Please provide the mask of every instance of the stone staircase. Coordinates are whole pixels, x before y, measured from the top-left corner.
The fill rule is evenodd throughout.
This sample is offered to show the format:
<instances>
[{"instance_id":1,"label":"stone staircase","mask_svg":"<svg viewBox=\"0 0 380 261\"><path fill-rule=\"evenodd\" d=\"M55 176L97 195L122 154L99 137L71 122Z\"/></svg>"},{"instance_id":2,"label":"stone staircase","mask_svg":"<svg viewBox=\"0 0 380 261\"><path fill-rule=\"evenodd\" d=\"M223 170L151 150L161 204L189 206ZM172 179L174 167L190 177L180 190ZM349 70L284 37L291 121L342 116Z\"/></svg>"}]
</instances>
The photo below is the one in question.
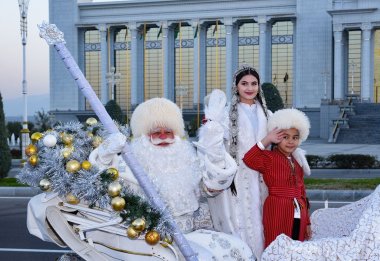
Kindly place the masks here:
<instances>
[{"instance_id":1,"label":"stone staircase","mask_svg":"<svg viewBox=\"0 0 380 261\"><path fill-rule=\"evenodd\" d=\"M348 114L348 124L349 128L341 128L336 143L347 144L380 144L380 104L370 103L354 103L354 113Z\"/></svg>"}]
</instances>

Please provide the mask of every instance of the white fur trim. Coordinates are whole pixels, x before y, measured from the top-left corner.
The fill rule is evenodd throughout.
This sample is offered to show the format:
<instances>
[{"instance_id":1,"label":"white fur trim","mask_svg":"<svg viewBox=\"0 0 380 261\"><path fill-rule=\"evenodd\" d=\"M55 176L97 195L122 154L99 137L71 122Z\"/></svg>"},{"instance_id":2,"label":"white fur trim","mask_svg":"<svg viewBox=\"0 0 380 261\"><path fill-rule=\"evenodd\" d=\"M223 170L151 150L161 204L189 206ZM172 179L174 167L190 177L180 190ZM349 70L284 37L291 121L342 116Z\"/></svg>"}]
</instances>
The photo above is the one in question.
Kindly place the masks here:
<instances>
[{"instance_id":1,"label":"white fur trim","mask_svg":"<svg viewBox=\"0 0 380 261\"><path fill-rule=\"evenodd\" d=\"M152 129L159 127L164 127L172 129L177 136L184 137L184 123L181 112L178 106L174 103L167 99L163 98L153 98L137 106L132 115L130 124L132 132L134 137L139 137L143 135L147 135Z\"/></svg>"},{"instance_id":2,"label":"white fur trim","mask_svg":"<svg viewBox=\"0 0 380 261\"><path fill-rule=\"evenodd\" d=\"M226 166L225 168L221 168L215 164L210 161L207 154L204 155L205 165L207 174L203 176L203 181L207 188L215 190L220 190L227 189L231 184L237 170L237 165L234 159L225 151L225 160Z\"/></svg>"},{"instance_id":3,"label":"white fur trim","mask_svg":"<svg viewBox=\"0 0 380 261\"><path fill-rule=\"evenodd\" d=\"M276 111L268 120L268 131L271 131L276 128L282 129L286 129L295 128L299 131L300 137L300 141L302 142L306 140L309 134L310 124L308 117L301 111L293 108L289 109L284 109Z\"/></svg>"}]
</instances>

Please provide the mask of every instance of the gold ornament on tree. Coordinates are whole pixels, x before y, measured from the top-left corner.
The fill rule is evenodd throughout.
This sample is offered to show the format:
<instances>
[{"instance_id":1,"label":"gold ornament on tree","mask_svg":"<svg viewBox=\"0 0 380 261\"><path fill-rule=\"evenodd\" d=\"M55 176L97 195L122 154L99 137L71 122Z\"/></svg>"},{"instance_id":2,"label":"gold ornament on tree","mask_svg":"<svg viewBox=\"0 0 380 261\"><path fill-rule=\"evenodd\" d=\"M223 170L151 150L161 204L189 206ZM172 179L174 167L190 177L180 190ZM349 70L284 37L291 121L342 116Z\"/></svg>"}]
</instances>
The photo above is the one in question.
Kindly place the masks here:
<instances>
[{"instance_id":1,"label":"gold ornament on tree","mask_svg":"<svg viewBox=\"0 0 380 261\"><path fill-rule=\"evenodd\" d=\"M42 191L46 192L51 191L51 182L47 179L42 179L39 183L39 187Z\"/></svg>"},{"instance_id":2,"label":"gold ornament on tree","mask_svg":"<svg viewBox=\"0 0 380 261\"><path fill-rule=\"evenodd\" d=\"M75 173L80 170L81 166L81 164L76 160L71 160L66 163L66 171L70 173Z\"/></svg>"},{"instance_id":3,"label":"gold ornament on tree","mask_svg":"<svg viewBox=\"0 0 380 261\"><path fill-rule=\"evenodd\" d=\"M70 148L63 148L61 151L62 156L65 158L71 157L69 156L71 155L73 150Z\"/></svg>"},{"instance_id":4,"label":"gold ornament on tree","mask_svg":"<svg viewBox=\"0 0 380 261\"><path fill-rule=\"evenodd\" d=\"M96 118L92 117L91 117L86 120L86 124L90 126L94 125L98 122Z\"/></svg>"},{"instance_id":5,"label":"gold ornament on tree","mask_svg":"<svg viewBox=\"0 0 380 261\"><path fill-rule=\"evenodd\" d=\"M118 179L119 175L119 173L117 169L112 167L110 169L109 167L106 171L106 174L112 178L112 180L114 180Z\"/></svg>"},{"instance_id":6,"label":"gold ornament on tree","mask_svg":"<svg viewBox=\"0 0 380 261\"><path fill-rule=\"evenodd\" d=\"M80 199L79 199L71 193L68 193L66 196L66 202L73 205L77 205L80 201Z\"/></svg>"},{"instance_id":7,"label":"gold ornament on tree","mask_svg":"<svg viewBox=\"0 0 380 261\"><path fill-rule=\"evenodd\" d=\"M91 167L92 166L90 162L86 160L84 161L83 161L81 165L82 169L87 170L89 170Z\"/></svg>"},{"instance_id":8,"label":"gold ornament on tree","mask_svg":"<svg viewBox=\"0 0 380 261\"><path fill-rule=\"evenodd\" d=\"M112 182L108 185L108 193L111 197L115 197L120 195L120 194L122 187L120 183L116 181Z\"/></svg>"},{"instance_id":9,"label":"gold ornament on tree","mask_svg":"<svg viewBox=\"0 0 380 261\"><path fill-rule=\"evenodd\" d=\"M104 140L99 136L94 136L93 139L92 143L93 147L97 148L102 142Z\"/></svg>"},{"instance_id":10,"label":"gold ornament on tree","mask_svg":"<svg viewBox=\"0 0 380 261\"><path fill-rule=\"evenodd\" d=\"M127 234L128 238L133 239L137 239L135 238L139 237L140 233L135 230L132 226L129 226L127 230Z\"/></svg>"},{"instance_id":11,"label":"gold ornament on tree","mask_svg":"<svg viewBox=\"0 0 380 261\"><path fill-rule=\"evenodd\" d=\"M144 218L138 218L134 220L131 224L134 229L139 232L142 232L146 227L146 222Z\"/></svg>"},{"instance_id":12,"label":"gold ornament on tree","mask_svg":"<svg viewBox=\"0 0 380 261\"><path fill-rule=\"evenodd\" d=\"M25 149L25 153L27 156L31 156L32 155L37 154L37 146L33 144L29 144Z\"/></svg>"},{"instance_id":13,"label":"gold ornament on tree","mask_svg":"<svg viewBox=\"0 0 380 261\"><path fill-rule=\"evenodd\" d=\"M36 132L32 134L31 137L32 142L35 143L37 142L42 138L43 134L39 132Z\"/></svg>"},{"instance_id":14,"label":"gold ornament on tree","mask_svg":"<svg viewBox=\"0 0 380 261\"><path fill-rule=\"evenodd\" d=\"M126 203L124 199L124 198L117 196L119 197L114 197L111 201L111 205L114 210L116 211L120 211L124 210L125 205Z\"/></svg>"},{"instance_id":15,"label":"gold ornament on tree","mask_svg":"<svg viewBox=\"0 0 380 261\"><path fill-rule=\"evenodd\" d=\"M35 166L37 165L39 160L37 155L31 155L28 160L29 164L33 165L31 166Z\"/></svg>"},{"instance_id":16,"label":"gold ornament on tree","mask_svg":"<svg viewBox=\"0 0 380 261\"><path fill-rule=\"evenodd\" d=\"M64 133L62 136L62 142L66 145L71 145L74 139L74 136L71 134Z\"/></svg>"},{"instance_id":17,"label":"gold ornament on tree","mask_svg":"<svg viewBox=\"0 0 380 261\"><path fill-rule=\"evenodd\" d=\"M153 230L148 232L147 232L145 236L145 241L150 245L154 245L158 243L160 239L160 236L158 232Z\"/></svg>"},{"instance_id":18,"label":"gold ornament on tree","mask_svg":"<svg viewBox=\"0 0 380 261\"><path fill-rule=\"evenodd\" d=\"M167 245L171 244L170 245L173 243L173 239L171 235L167 233L165 233L165 234L162 241L166 243L166 245L165 244L161 244L165 247L167 247Z\"/></svg>"}]
</instances>

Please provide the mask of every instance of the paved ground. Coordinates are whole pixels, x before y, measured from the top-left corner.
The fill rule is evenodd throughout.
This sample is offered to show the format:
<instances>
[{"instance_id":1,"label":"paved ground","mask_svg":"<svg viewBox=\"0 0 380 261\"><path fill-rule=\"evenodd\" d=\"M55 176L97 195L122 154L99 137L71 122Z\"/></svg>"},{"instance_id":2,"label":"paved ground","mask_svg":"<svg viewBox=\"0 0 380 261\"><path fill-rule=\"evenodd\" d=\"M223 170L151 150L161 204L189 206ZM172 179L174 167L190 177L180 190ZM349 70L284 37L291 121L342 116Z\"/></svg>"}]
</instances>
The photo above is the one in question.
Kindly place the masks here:
<instances>
[{"instance_id":1,"label":"paved ground","mask_svg":"<svg viewBox=\"0 0 380 261\"><path fill-rule=\"evenodd\" d=\"M327 143L326 141L318 139L310 139L300 145L302 149L306 150L308 155L314 155L327 156L333 154L367 154L371 155L376 156L379 161L380 159L380 144L373 145L363 144L335 144Z\"/></svg>"}]
</instances>

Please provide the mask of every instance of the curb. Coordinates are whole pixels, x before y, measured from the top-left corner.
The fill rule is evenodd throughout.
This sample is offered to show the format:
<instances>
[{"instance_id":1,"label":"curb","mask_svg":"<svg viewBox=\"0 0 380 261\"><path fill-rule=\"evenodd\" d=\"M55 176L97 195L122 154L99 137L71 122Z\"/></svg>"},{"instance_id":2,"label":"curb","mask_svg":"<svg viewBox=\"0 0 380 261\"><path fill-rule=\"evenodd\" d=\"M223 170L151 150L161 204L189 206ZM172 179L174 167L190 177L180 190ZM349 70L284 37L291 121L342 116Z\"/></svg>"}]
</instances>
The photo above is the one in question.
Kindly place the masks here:
<instances>
[{"instance_id":1,"label":"curb","mask_svg":"<svg viewBox=\"0 0 380 261\"><path fill-rule=\"evenodd\" d=\"M306 192L309 200L318 200L322 201L326 200L345 201L356 201L362 198L367 196L373 192L373 190L307 190ZM38 194L43 193L39 188L23 187L0 187L0 197L32 197Z\"/></svg>"},{"instance_id":2,"label":"curb","mask_svg":"<svg viewBox=\"0 0 380 261\"><path fill-rule=\"evenodd\" d=\"M306 193L309 200L318 200L323 201L327 200L342 201L356 201L367 196L373 192L373 190L307 190Z\"/></svg>"}]
</instances>

